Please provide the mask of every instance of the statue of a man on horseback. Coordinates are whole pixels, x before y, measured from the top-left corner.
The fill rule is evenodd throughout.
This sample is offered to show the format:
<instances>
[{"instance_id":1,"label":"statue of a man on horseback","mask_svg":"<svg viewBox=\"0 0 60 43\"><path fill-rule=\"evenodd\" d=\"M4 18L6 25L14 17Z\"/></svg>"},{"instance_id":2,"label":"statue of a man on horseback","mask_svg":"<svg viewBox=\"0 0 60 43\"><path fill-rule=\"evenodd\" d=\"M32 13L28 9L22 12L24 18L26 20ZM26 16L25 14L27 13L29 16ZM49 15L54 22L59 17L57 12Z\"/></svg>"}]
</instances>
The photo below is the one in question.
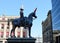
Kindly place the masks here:
<instances>
[{"instance_id":1,"label":"statue of a man on horseback","mask_svg":"<svg viewBox=\"0 0 60 43\"><path fill-rule=\"evenodd\" d=\"M33 16L35 18L37 18L36 13L37 8L31 13L30 13L28 17L24 17L23 12L24 9L21 8L20 11L20 18L14 19L12 22L13 28L12 26L11 35L10 33L11 37L16 36L15 35L15 31L16 27L21 27L21 26L25 28L25 30L27 26L29 30L29 37L31 37L31 29L33 20ZM12 36L12 33L13 31L14 35Z\"/></svg>"}]
</instances>

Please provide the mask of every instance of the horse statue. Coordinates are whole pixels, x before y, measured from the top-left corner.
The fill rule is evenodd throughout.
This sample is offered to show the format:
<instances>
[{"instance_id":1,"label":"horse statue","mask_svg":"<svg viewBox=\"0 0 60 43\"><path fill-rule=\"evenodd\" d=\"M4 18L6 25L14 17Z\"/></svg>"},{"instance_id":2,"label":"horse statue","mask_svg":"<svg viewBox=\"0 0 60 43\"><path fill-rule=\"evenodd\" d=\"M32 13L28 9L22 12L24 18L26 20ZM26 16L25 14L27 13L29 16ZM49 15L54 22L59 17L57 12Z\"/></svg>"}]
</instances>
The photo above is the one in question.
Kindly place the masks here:
<instances>
[{"instance_id":1,"label":"horse statue","mask_svg":"<svg viewBox=\"0 0 60 43\"><path fill-rule=\"evenodd\" d=\"M28 27L29 31L29 37L31 37L31 29L33 20L33 16L35 18L37 18L36 13L37 8L31 13L30 13L28 17L17 18L13 20L12 21L12 27L11 34L10 34L12 38L14 36L15 36L15 31L16 27L20 27L23 26L24 28ZM13 36L12 35L12 31L14 34ZM8 23L9 25L9 22Z\"/></svg>"}]
</instances>

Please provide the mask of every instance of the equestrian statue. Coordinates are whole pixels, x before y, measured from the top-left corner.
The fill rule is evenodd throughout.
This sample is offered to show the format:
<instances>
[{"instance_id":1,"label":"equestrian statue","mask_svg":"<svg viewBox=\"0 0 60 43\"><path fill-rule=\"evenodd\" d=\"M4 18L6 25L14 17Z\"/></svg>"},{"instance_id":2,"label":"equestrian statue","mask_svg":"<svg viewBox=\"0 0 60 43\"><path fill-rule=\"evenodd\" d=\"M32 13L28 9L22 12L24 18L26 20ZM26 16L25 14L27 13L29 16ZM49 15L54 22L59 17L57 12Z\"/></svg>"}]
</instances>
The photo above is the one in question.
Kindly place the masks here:
<instances>
[{"instance_id":1,"label":"equestrian statue","mask_svg":"<svg viewBox=\"0 0 60 43\"><path fill-rule=\"evenodd\" d=\"M21 26L25 28L25 30L27 26L28 27L29 33L29 37L31 37L31 30L33 19L34 21L33 17L36 18L37 18L36 13L37 8L32 12L30 13L28 17L24 17L23 13L24 15L23 10L25 9L21 8L20 9L20 18L13 19L12 22L12 29L10 34L12 38L14 35L15 37L15 31L16 27L21 27ZM12 31L14 34L12 37ZM8 21L8 26L9 24L9 19Z\"/></svg>"}]
</instances>

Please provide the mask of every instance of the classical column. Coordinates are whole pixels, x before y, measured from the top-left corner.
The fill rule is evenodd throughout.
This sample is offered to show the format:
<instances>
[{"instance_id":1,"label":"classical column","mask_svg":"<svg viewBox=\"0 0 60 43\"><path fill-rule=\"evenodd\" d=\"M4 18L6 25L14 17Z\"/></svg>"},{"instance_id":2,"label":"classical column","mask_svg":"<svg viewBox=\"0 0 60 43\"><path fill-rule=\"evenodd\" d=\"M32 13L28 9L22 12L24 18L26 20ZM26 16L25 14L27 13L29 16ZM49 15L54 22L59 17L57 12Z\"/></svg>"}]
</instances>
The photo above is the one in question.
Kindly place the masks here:
<instances>
[{"instance_id":1,"label":"classical column","mask_svg":"<svg viewBox=\"0 0 60 43\"><path fill-rule=\"evenodd\" d=\"M20 38L23 38L23 31L24 27L20 27L21 31L20 29Z\"/></svg>"}]
</instances>

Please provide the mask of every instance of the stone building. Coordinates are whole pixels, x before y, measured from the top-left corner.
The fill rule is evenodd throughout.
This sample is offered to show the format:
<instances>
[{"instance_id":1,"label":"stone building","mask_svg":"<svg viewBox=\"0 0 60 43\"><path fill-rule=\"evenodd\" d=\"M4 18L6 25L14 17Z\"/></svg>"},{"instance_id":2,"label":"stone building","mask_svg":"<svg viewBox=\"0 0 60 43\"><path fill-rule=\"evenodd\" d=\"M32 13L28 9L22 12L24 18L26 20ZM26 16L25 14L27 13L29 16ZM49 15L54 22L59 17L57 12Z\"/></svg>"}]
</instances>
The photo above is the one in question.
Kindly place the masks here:
<instances>
[{"instance_id":1,"label":"stone building","mask_svg":"<svg viewBox=\"0 0 60 43\"><path fill-rule=\"evenodd\" d=\"M0 43L5 43L6 39L10 37L10 32L12 28L12 22L10 21L10 25L8 27L8 19L12 19L11 20L17 18L19 18L19 16L8 16L2 15L4 16L0 16ZM20 37L20 29L16 28L16 32L15 30L16 34L16 37ZM17 31L17 29L18 29L18 30Z\"/></svg>"},{"instance_id":2,"label":"stone building","mask_svg":"<svg viewBox=\"0 0 60 43\"><path fill-rule=\"evenodd\" d=\"M60 40L56 38L59 38L60 34L60 30L53 30L53 43L57 43L59 42L56 42Z\"/></svg>"},{"instance_id":3,"label":"stone building","mask_svg":"<svg viewBox=\"0 0 60 43\"><path fill-rule=\"evenodd\" d=\"M51 15L51 11L50 9L47 15L47 17L45 21L42 21L42 29L43 39L43 43L52 43L53 39L52 31L53 33L52 28L52 20Z\"/></svg>"}]
</instances>

